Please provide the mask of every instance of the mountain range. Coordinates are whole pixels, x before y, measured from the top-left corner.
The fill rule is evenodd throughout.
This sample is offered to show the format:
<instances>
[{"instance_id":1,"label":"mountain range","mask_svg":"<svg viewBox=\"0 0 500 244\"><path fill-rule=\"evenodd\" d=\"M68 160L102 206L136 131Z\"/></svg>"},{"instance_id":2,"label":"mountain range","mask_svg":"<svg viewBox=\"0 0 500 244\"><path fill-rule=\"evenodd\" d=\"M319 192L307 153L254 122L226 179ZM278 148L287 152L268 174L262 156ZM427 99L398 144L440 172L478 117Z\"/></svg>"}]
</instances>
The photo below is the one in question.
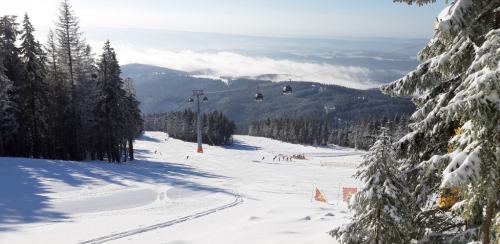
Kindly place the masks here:
<instances>
[{"instance_id":1,"label":"mountain range","mask_svg":"<svg viewBox=\"0 0 500 244\"><path fill-rule=\"evenodd\" d=\"M409 115L415 110L415 106L410 99L394 98L383 94L377 89L360 90L334 85L328 85L312 82L303 81L299 82L274 82L267 80L259 80L244 78L225 78L217 79L213 77L205 78L199 76L194 77L188 72L141 64L122 65L122 78L129 77L133 79L136 86L136 91L142 113L155 113L186 109L196 110L196 96L195 103L189 103L188 99L194 90L203 90L209 102L200 102L201 111L207 113L216 110L222 112L235 122L240 133L253 121L271 118L295 118L302 117L306 119L312 118L317 121L322 121L326 119L331 123L335 120L354 120L375 117L379 118L383 116L392 117L396 115ZM294 92L290 95L283 95L282 88L289 84ZM254 96L257 92L261 92L265 99L261 102L254 101Z\"/></svg>"}]
</instances>

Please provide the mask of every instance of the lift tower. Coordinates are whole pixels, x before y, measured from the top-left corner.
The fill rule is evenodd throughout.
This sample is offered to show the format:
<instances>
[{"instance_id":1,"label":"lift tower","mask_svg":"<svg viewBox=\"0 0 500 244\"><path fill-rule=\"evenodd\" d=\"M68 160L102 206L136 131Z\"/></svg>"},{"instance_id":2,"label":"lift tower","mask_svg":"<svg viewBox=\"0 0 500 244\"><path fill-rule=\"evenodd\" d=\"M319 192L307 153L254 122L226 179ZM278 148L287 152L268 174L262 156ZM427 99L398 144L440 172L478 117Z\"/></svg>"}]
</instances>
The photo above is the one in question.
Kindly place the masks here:
<instances>
[{"instance_id":1,"label":"lift tower","mask_svg":"<svg viewBox=\"0 0 500 244\"><path fill-rule=\"evenodd\" d=\"M200 96L205 95L203 92L203 90L193 90L193 94L190 96L196 96L197 98L197 137L198 147L197 152L199 153L203 153L202 145L201 130L201 122L200 103ZM204 99L205 102L208 99Z\"/></svg>"}]
</instances>

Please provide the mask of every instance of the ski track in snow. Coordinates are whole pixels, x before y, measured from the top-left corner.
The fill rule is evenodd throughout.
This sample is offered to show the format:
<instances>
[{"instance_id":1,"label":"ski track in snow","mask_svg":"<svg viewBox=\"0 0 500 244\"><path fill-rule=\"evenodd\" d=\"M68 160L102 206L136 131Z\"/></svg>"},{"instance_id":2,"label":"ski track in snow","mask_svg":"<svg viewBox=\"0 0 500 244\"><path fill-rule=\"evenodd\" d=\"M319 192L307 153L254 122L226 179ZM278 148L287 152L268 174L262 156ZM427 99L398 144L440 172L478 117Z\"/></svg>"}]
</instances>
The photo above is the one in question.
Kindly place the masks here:
<instances>
[{"instance_id":1,"label":"ski track in snow","mask_svg":"<svg viewBox=\"0 0 500 244\"><path fill-rule=\"evenodd\" d=\"M188 216L181 218L176 219L162 223L150 226L124 232L105 236L82 242L79 242L79 244L86 244L90 243L94 244L103 243L110 241L130 236L141 233L171 226L180 223L198 218L229 208L236 206L243 203L243 198L239 194L236 188L233 193L236 198L234 202L229 204L198 213Z\"/></svg>"}]
</instances>

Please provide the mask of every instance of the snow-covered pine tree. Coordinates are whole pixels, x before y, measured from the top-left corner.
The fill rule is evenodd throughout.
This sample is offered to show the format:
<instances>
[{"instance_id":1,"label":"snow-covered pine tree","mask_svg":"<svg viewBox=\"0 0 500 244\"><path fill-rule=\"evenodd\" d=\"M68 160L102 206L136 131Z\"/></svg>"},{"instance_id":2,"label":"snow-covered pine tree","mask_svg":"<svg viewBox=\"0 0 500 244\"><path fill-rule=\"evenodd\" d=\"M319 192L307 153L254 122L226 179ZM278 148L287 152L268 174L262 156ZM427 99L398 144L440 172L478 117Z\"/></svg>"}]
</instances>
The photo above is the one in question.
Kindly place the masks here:
<instances>
[{"instance_id":1,"label":"snow-covered pine tree","mask_svg":"<svg viewBox=\"0 0 500 244\"><path fill-rule=\"evenodd\" d=\"M30 22L28 15L26 13L22 25L22 31L20 51L24 65L25 76L28 83L24 88L25 94L29 96L24 112L28 114L31 126L31 135L33 143L33 158L40 158L40 154L42 150L39 132L42 125L46 124L45 113L45 102L47 94L47 87L44 80L44 75L42 71L45 64L41 59L43 52L40 44L35 39L33 33L35 30Z\"/></svg>"},{"instance_id":2,"label":"snow-covered pine tree","mask_svg":"<svg viewBox=\"0 0 500 244\"><path fill-rule=\"evenodd\" d=\"M6 69L4 68L3 63L6 49L3 48L4 42L0 35L0 102L0 156L5 156L4 144L9 144L10 141L12 141L12 137L17 133L18 124L16 120L15 112L17 109L17 105L11 101L9 93L13 86L13 83L5 74Z\"/></svg>"},{"instance_id":3,"label":"snow-covered pine tree","mask_svg":"<svg viewBox=\"0 0 500 244\"><path fill-rule=\"evenodd\" d=\"M23 73L23 65L20 56L19 48L16 46L17 38L20 33L18 28L19 24L16 22L17 16L5 16L0 18L0 35L3 40L3 66L5 69L5 74L10 81L12 81L12 85L8 90L10 101L9 109L14 116L10 123L16 123L12 125L13 132L9 146L9 151L12 152L10 156L20 156L29 157L29 149L25 151L25 147L28 143L23 134L26 130L27 126L22 117L20 106L23 102L23 97L21 93L21 89L24 85L25 81Z\"/></svg>"},{"instance_id":4,"label":"snow-covered pine tree","mask_svg":"<svg viewBox=\"0 0 500 244\"><path fill-rule=\"evenodd\" d=\"M500 21L499 11L500 0L456 0L440 14L433 38L417 56L423 63L405 77L380 88L385 93L394 96L408 97L418 91L422 96L412 99L417 106L417 110L412 116L412 132L408 134L398 143L399 157L404 164L408 181L415 190L416 201L412 210L413 229L412 238L424 243L464 243L480 239L482 243L499 242L500 232L499 198L500 180L499 174L500 130L498 126L500 103L497 96L500 91L498 80L498 44ZM446 213L432 207L440 190L447 188L457 189L462 200L453 206L453 213ZM436 1L430 0L395 0L410 4L415 3L420 5ZM461 127L458 136L454 131ZM453 150L447 155L450 144ZM496 216L493 225L491 219ZM493 236L492 229L496 231Z\"/></svg>"},{"instance_id":5,"label":"snow-covered pine tree","mask_svg":"<svg viewBox=\"0 0 500 244\"><path fill-rule=\"evenodd\" d=\"M49 33L47 37L47 41L44 47L46 55L46 73L45 77L48 87L48 92L49 94L47 98L48 107L53 110L50 114L48 136L51 142L49 151L53 156L50 158L65 160L67 155L67 140L65 131L66 117L66 110L69 106L69 89L68 84L63 81L63 76L60 65L58 65L59 61L58 49L53 31L49 29Z\"/></svg>"},{"instance_id":6,"label":"snow-covered pine tree","mask_svg":"<svg viewBox=\"0 0 500 244\"><path fill-rule=\"evenodd\" d=\"M381 127L381 135L368 153L364 155L364 159L357 172L354 177L362 180L365 184L359 192L354 195L349 203L349 208L355 212L350 222L331 231L330 234L338 239L340 243L365 243L369 244L388 243L409 243L409 239L408 232L410 228L407 215L408 204L411 203L411 196L403 179L400 177L401 173L399 169L394 146L391 143L388 134L388 129Z\"/></svg>"},{"instance_id":7,"label":"snow-covered pine tree","mask_svg":"<svg viewBox=\"0 0 500 244\"><path fill-rule=\"evenodd\" d=\"M82 34L79 30L79 20L76 16L68 0L63 0L60 4L58 18L56 22L56 34L58 43L59 63L62 67L62 70L65 74L64 78L66 83L68 83L71 89L71 113L70 117L71 131L72 129L70 143L71 149L70 151L71 159L79 161L83 159L83 155L81 141L80 128L78 118L77 107L79 106L77 97L78 95L78 77L77 66L79 63L78 56L78 52L81 51L81 42L80 38Z\"/></svg>"},{"instance_id":8,"label":"snow-covered pine tree","mask_svg":"<svg viewBox=\"0 0 500 244\"><path fill-rule=\"evenodd\" d=\"M82 133L80 137L80 145L83 145L87 152L90 152L91 158L93 161L95 158L95 144L97 141L96 133L98 124L95 112L97 93L96 85L97 73L97 69L95 57L91 47L83 41L81 41L77 54L77 60L78 64L75 70L78 75L77 84L77 96L75 97L77 106L76 110L78 115L79 127L79 131L88 132L86 133Z\"/></svg>"},{"instance_id":9,"label":"snow-covered pine tree","mask_svg":"<svg viewBox=\"0 0 500 244\"><path fill-rule=\"evenodd\" d=\"M121 108L119 107L125 92L122 89L123 82L119 75L121 72L115 53L108 40L103 47L103 53L98 63L98 80L97 84L98 92L98 98L96 103L101 124L101 134L104 136L99 139L102 141L102 148L100 146L101 156L105 150L108 158L108 162L120 162L119 149L121 137L123 130L120 130L121 126L122 112Z\"/></svg>"},{"instance_id":10,"label":"snow-covered pine tree","mask_svg":"<svg viewBox=\"0 0 500 244\"><path fill-rule=\"evenodd\" d=\"M327 144L328 136L329 136L328 132L332 131L330 130L328 125L328 121L326 118L323 125L321 128L320 137L320 141L321 145L325 145Z\"/></svg>"},{"instance_id":11,"label":"snow-covered pine tree","mask_svg":"<svg viewBox=\"0 0 500 244\"><path fill-rule=\"evenodd\" d=\"M133 83L133 78L127 77L124 81L123 88L125 92L125 97L127 109L127 120L125 121L127 131L126 134L129 150L129 156L130 160L134 160L133 142L135 137L138 135L138 132L142 123L141 115L141 111L139 109L139 103L137 100L135 87Z\"/></svg>"}]
</instances>

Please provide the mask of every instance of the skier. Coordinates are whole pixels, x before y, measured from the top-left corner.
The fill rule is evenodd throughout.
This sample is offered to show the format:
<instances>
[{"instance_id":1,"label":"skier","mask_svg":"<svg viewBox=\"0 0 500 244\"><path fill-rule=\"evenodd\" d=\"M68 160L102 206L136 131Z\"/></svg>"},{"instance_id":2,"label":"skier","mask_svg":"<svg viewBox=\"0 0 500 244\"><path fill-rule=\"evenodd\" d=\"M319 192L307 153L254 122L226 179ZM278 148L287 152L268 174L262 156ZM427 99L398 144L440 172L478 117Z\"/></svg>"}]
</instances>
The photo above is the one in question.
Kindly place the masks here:
<instances>
[{"instance_id":1,"label":"skier","mask_svg":"<svg viewBox=\"0 0 500 244\"><path fill-rule=\"evenodd\" d=\"M157 150L155 150L155 155L157 152Z\"/></svg>"},{"instance_id":2,"label":"skier","mask_svg":"<svg viewBox=\"0 0 500 244\"><path fill-rule=\"evenodd\" d=\"M275 161L276 156L275 158L274 156L273 161Z\"/></svg>"},{"instance_id":3,"label":"skier","mask_svg":"<svg viewBox=\"0 0 500 244\"><path fill-rule=\"evenodd\" d=\"M187 156L186 160L190 157L188 156Z\"/></svg>"},{"instance_id":4,"label":"skier","mask_svg":"<svg viewBox=\"0 0 500 244\"><path fill-rule=\"evenodd\" d=\"M264 160L264 157L261 159Z\"/></svg>"}]
</instances>

